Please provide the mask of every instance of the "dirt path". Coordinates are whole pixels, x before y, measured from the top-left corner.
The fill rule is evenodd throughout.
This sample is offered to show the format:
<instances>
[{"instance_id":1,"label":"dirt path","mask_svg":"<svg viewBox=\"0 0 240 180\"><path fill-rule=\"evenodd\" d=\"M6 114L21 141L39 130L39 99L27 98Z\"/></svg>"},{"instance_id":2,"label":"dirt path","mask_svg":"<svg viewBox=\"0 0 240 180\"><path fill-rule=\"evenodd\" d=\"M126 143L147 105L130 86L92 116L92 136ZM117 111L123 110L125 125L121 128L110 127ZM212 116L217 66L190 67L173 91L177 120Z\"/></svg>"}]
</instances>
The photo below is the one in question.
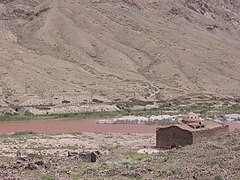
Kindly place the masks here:
<instances>
[{"instance_id":1,"label":"dirt path","mask_svg":"<svg viewBox=\"0 0 240 180\"><path fill-rule=\"evenodd\" d=\"M155 133L158 126L158 125L131 124L97 124L96 121L100 119L87 119L83 120L75 119L49 119L47 120L38 120L16 121L6 121L0 122L0 134L8 133L12 133L18 131L31 131L45 133L63 133L86 132L94 132L101 133L99 132L120 133ZM230 131L232 131L236 129L240 129L240 123L228 123L230 126Z\"/></svg>"}]
</instances>

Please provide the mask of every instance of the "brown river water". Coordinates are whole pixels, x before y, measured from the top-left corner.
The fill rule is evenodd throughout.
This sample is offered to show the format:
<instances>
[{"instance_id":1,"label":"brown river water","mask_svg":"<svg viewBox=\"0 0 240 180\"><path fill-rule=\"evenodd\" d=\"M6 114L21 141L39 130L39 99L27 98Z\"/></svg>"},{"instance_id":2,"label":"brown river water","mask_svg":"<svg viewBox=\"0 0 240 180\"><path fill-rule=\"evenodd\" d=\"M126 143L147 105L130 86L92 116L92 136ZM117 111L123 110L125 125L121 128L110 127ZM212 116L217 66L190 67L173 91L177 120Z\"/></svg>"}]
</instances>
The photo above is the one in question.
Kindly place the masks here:
<instances>
[{"instance_id":1,"label":"brown river water","mask_svg":"<svg viewBox=\"0 0 240 180\"><path fill-rule=\"evenodd\" d=\"M0 122L0 134L15 133L13 132L22 131L30 131L42 133L67 133L86 132L101 133L105 132L112 133L155 133L156 129L159 125L132 124L97 124L98 119L86 119L82 120L78 119L48 119L46 120L37 120L15 121L4 121ZM234 131L236 129L240 129L240 123L234 122L236 123L228 123L230 126L230 131Z\"/></svg>"}]
</instances>

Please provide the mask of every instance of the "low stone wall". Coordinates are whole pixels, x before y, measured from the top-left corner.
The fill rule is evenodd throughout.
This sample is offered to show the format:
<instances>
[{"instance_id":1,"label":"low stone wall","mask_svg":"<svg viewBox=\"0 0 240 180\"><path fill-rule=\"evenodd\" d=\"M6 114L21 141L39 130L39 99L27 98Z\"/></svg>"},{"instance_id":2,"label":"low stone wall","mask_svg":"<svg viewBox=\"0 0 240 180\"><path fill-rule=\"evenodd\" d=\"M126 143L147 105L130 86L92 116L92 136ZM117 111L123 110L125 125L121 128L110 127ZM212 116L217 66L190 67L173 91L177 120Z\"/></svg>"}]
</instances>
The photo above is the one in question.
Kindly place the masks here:
<instances>
[{"instance_id":1,"label":"low stone wall","mask_svg":"<svg viewBox=\"0 0 240 180\"><path fill-rule=\"evenodd\" d=\"M229 125L221 124L223 125L212 129L208 129L200 131L193 132L193 143L197 142L201 140L206 139L212 136L220 135L226 133L230 132L229 131Z\"/></svg>"}]
</instances>

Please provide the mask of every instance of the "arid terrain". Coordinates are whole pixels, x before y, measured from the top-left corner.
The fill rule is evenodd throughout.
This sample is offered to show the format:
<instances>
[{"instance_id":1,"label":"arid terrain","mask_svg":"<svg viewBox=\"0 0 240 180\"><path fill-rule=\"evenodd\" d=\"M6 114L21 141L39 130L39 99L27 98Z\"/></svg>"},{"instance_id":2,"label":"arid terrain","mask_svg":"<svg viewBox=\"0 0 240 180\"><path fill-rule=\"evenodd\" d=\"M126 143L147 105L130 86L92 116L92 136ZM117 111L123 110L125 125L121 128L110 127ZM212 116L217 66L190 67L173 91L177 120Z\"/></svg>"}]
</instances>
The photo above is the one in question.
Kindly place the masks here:
<instances>
[{"instance_id":1,"label":"arid terrain","mask_svg":"<svg viewBox=\"0 0 240 180\"><path fill-rule=\"evenodd\" d=\"M240 0L234 0L34 0L0 0L0 180L94 180L111 179L122 180L129 179L204 180L240 180L240 52ZM205 118L229 124L229 133L209 138L192 145L168 150L156 148L156 128L162 125L178 123L178 117L192 110Z\"/></svg>"},{"instance_id":2,"label":"arid terrain","mask_svg":"<svg viewBox=\"0 0 240 180\"><path fill-rule=\"evenodd\" d=\"M168 180L183 179L194 179L203 180L207 179L214 180L240 180L240 130L222 136L214 137L196 144L178 149L165 150L161 149L155 149L155 134L137 134L129 133L125 134L97 133L83 133L63 134L49 135L30 133L17 133L10 135L1 135L0 141L1 145L0 150L0 178L6 180L33 180L37 179L48 180L71 180L84 179L88 180L113 179L119 180L136 179L145 179L149 180L154 179L164 179ZM88 152L99 151L100 155L95 163L85 162L79 157L78 153Z\"/></svg>"},{"instance_id":3,"label":"arid terrain","mask_svg":"<svg viewBox=\"0 0 240 180\"><path fill-rule=\"evenodd\" d=\"M13 113L19 110L15 107L24 107L30 113L39 114L42 109L36 109L35 105L48 105L48 113L75 112L91 110L115 110L119 108L113 105L107 103L114 102L128 101L134 98L146 101L154 100L169 100L180 97L189 97L210 98L217 97L238 100L240 96L240 52L240 2L236 0L181 0L177 1L171 0L67 0L0 0L0 100L1 112ZM103 104L91 105L87 104L93 102Z\"/></svg>"}]
</instances>

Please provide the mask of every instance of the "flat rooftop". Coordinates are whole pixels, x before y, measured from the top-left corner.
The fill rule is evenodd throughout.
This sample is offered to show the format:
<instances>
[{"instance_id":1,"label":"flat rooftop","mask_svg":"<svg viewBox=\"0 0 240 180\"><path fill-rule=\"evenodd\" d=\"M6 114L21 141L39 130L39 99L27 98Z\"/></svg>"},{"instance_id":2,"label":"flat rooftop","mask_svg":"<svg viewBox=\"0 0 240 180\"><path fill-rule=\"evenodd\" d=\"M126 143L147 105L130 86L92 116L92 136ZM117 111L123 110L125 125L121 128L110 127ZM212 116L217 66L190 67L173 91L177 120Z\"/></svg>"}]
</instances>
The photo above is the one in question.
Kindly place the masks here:
<instances>
[{"instance_id":1,"label":"flat rooftop","mask_svg":"<svg viewBox=\"0 0 240 180\"><path fill-rule=\"evenodd\" d=\"M186 124L182 124L182 123L166 126L161 126L157 129L162 129L174 126L176 126L182 129L184 129L190 131L195 131L193 132L198 131L207 130L217 128L217 127L228 126L228 125L223 123L214 121L204 120L205 125L206 126L201 128L195 129L191 127Z\"/></svg>"}]
</instances>

